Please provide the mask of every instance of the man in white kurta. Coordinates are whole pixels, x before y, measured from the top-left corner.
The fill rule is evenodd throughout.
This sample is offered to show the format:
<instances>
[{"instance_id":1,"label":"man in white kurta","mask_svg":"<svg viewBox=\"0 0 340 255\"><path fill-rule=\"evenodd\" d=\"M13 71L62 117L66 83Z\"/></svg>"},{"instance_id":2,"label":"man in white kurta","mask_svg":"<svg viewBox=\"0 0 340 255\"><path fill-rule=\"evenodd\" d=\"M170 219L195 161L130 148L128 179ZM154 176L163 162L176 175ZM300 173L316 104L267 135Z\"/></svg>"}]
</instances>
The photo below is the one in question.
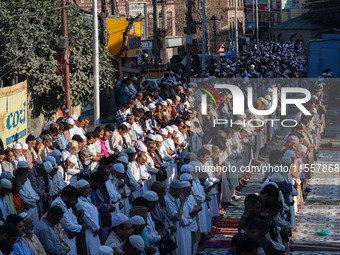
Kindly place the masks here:
<instances>
[{"instance_id":1,"label":"man in white kurta","mask_svg":"<svg viewBox=\"0 0 340 255\"><path fill-rule=\"evenodd\" d=\"M189 214L189 209L188 205L185 205L185 199L182 194L183 186L182 182L178 180L174 180L170 185L170 190L164 197L166 204L166 214L176 227L177 229L175 236L176 242L178 246L177 250L177 254L192 254L192 246L191 237L190 224L192 223L192 219L188 218Z\"/></svg>"},{"instance_id":2,"label":"man in white kurta","mask_svg":"<svg viewBox=\"0 0 340 255\"><path fill-rule=\"evenodd\" d=\"M53 201L52 205L58 204L58 205L63 207L64 209L64 214L62 219L61 220L63 226L66 234L67 236L67 243L70 248L70 253L69 251L68 255L77 255L76 239L75 234L80 232L83 230L83 226L79 224L78 225L77 217L73 214L72 207L73 206L78 202L78 197L76 188L72 186L68 186L63 189L63 190L60 196Z\"/></svg>"},{"instance_id":3,"label":"man in white kurta","mask_svg":"<svg viewBox=\"0 0 340 255\"><path fill-rule=\"evenodd\" d=\"M166 168L168 178L167 179L165 182L166 189L168 189L171 181L172 180L175 178L175 172L171 164L172 158L167 152L166 148L163 144L163 137L160 135L156 135L156 142L157 150L163 162L168 164L167 170Z\"/></svg>"},{"instance_id":4,"label":"man in white kurta","mask_svg":"<svg viewBox=\"0 0 340 255\"><path fill-rule=\"evenodd\" d=\"M129 198L128 198L131 192L127 185L126 184L124 179L125 169L124 165L122 163L118 163L112 166L115 172L113 178L112 177L112 182L114 186L116 191L121 195L121 201L123 204L123 208L119 211L122 213L126 215L128 215L130 208Z\"/></svg>"},{"instance_id":5,"label":"man in white kurta","mask_svg":"<svg viewBox=\"0 0 340 255\"><path fill-rule=\"evenodd\" d=\"M91 188L88 182L82 179L78 181L75 185L81 196L78 198L78 202L76 205L77 210L83 210L84 214L83 219L86 225L85 233L87 250L87 255L94 255L98 249L101 245L99 237L99 232L100 230L98 212L97 208L92 203L88 197L91 193Z\"/></svg>"},{"instance_id":6,"label":"man in white kurta","mask_svg":"<svg viewBox=\"0 0 340 255\"><path fill-rule=\"evenodd\" d=\"M115 206L116 208L114 212L111 212L111 217L119 212L119 205L121 198L121 196L116 189L113 182L113 176L111 173L110 176L109 180L106 181L105 186L109 194L110 200L110 204Z\"/></svg>"}]
</instances>

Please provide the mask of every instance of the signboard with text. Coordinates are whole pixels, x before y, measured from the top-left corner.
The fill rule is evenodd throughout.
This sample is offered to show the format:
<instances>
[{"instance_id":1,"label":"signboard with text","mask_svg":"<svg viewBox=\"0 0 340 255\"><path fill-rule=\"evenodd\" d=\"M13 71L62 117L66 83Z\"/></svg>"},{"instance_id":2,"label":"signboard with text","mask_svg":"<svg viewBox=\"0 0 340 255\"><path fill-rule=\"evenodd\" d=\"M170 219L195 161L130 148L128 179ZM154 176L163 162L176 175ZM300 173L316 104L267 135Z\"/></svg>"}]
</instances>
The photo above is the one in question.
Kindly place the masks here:
<instances>
[{"instance_id":1,"label":"signboard with text","mask_svg":"<svg viewBox=\"0 0 340 255\"><path fill-rule=\"evenodd\" d=\"M142 39L147 38L147 3L143 2L130 2L128 6L129 10L129 15L127 16L135 17L140 14L141 14L140 20L144 21L143 22L142 31Z\"/></svg>"},{"instance_id":2,"label":"signboard with text","mask_svg":"<svg viewBox=\"0 0 340 255\"><path fill-rule=\"evenodd\" d=\"M24 142L26 138L27 134L27 80L18 84L0 89L0 136L3 142L5 148L9 146L10 148L15 143Z\"/></svg>"},{"instance_id":3,"label":"signboard with text","mask_svg":"<svg viewBox=\"0 0 340 255\"><path fill-rule=\"evenodd\" d=\"M282 9L286 9L299 8L300 7L299 0L282 0L281 3L281 7Z\"/></svg>"}]
</instances>

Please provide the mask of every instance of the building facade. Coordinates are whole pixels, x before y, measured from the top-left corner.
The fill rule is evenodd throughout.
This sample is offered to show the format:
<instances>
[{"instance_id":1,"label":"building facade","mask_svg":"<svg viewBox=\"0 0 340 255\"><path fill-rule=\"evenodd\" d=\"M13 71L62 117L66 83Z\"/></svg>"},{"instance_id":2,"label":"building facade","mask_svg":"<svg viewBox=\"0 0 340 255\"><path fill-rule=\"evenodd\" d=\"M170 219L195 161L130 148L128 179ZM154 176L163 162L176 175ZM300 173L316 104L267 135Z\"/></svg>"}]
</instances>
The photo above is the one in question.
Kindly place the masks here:
<instances>
[{"instance_id":1,"label":"building facade","mask_svg":"<svg viewBox=\"0 0 340 255\"><path fill-rule=\"evenodd\" d=\"M237 15L239 35L241 39L244 35L245 28L244 11L244 0L206 0L206 37L207 53L215 53L221 44L223 42L227 46L228 50L234 49L235 45L235 2L237 7ZM202 47L202 0L192 0L193 5L192 8L192 16L195 23L196 31L193 35L194 50L196 54L200 54ZM184 36L185 34L184 28L186 25L187 1L175 0L176 16L176 34Z\"/></svg>"},{"instance_id":2,"label":"building facade","mask_svg":"<svg viewBox=\"0 0 340 255\"><path fill-rule=\"evenodd\" d=\"M297 17L302 15L306 11L303 7L304 0L244 0L245 2L244 8L245 16L245 32L248 37L255 38L256 36L256 1L258 4L258 18L259 34L260 40L275 39L273 36L272 30L271 28L281 23Z\"/></svg>"}]
</instances>

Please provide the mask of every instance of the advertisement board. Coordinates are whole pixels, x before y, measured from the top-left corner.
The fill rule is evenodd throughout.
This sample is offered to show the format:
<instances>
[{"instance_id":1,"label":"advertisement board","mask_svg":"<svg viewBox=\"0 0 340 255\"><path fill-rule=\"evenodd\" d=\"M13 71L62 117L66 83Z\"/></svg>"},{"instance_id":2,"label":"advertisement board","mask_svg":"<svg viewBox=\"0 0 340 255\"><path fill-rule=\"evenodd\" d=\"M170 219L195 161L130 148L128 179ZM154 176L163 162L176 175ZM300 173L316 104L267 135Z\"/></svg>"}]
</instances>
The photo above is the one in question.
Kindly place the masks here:
<instances>
[{"instance_id":1,"label":"advertisement board","mask_svg":"<svg viewBox=\"0 0 340 255\"><path fill-rule=\"evenodd\" d=\"M11 147L14 143L23 142L25 141L27 134L27 80L18 84L0 89L0 136L3 142L5 148L7 147Z\"/></svg>"}]
</instances>

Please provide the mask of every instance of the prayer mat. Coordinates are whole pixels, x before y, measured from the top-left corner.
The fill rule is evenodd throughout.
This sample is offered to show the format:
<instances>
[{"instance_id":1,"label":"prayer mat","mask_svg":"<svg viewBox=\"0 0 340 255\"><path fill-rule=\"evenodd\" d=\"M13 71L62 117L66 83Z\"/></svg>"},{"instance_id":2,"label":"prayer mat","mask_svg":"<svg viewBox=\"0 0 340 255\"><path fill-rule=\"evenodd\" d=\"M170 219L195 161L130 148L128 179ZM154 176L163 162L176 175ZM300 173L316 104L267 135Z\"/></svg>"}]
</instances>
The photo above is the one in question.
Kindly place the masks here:
<instances>
[{"instance_id":1,"label":"prayer mat","mask_svg":"<svg viewBox=\"0 0 340 255\"><path fill-rule=\"evenodd\" d=\"M340 251L340 205L334 205L330 204L328 205L306 205L302 207L299 211L296 216L297 223L297 227L293 230L294 251L301 250L314 251L318 250L323 251ZM328 236L321 236L317 235L317 232L323 230L327 230L329 234Z\"/></svg>"},{"instance_id":2,"label":"prayer mat","mask_svg":"<svg viewBox=\"0 0 340 255\"><path fill-rule=\"evenodd\" d=\"M312 179L310 180L310 184L312 189L308 196L306 200L307 202L313 200L319 200L323 201L328 200L340 200L340 173L334 174L336 173L319 173L314 175Z\"/></svg>"},{"instance_id":3,"label":"prayer mat","mask_svg":"<svg viewBox=\"0 0 340 255\"><path fill-rule=\"evenodd\" d=\"M328 148L324 148L320 147L319 150L324 151L340 151L340 148L338 147Z\"/></svg>"},{"instance_id":4,"label":"prayer mat","mask_svg":"<svg viewBox=\"0 0 340 255\"><path fill-rule=\"evenodd\" d=\"M204 255L217 255L221 254L225 255L227 253L228 249L224 248L226 249L214 249L208 248L206 249L202 252L200 252Z\"/></svg>"},{"instance_id":5,"label":"prayer mat","mask_svg":"<svg viewBox=\"0 0 340 255\"><path fill-rule=\"evenodd\" d=\"M222 228L216 229L214 233L216 234L227 235L234 235L238 233L238 231L237 227L232 227L228 228Z\"/></svg>"},{"instance_id":6,"label":"prayer mat","mask_svg":"<svg viewBox=\"0 0 340 255\"><path fill-rule=\"evenodd\" d=\"M225 219L227 220L223 220L217 224L219 225L217 226L224 227L236 227L237 229L240 220L238 219L239 220L233 219Z\"/></svg>"},{"instance_id":7,"label":"prayer mat","mask_svg":"<svg viewBox=\"0 0 340 255\"><path fill-rule=\"evenodd\" d=\"M210 241L206 244L205 245L206 248L229 248L231 244L231 241L225 240L219 240L213 241L215 240L211 241Z\"/></svg>"}]
</instances>

